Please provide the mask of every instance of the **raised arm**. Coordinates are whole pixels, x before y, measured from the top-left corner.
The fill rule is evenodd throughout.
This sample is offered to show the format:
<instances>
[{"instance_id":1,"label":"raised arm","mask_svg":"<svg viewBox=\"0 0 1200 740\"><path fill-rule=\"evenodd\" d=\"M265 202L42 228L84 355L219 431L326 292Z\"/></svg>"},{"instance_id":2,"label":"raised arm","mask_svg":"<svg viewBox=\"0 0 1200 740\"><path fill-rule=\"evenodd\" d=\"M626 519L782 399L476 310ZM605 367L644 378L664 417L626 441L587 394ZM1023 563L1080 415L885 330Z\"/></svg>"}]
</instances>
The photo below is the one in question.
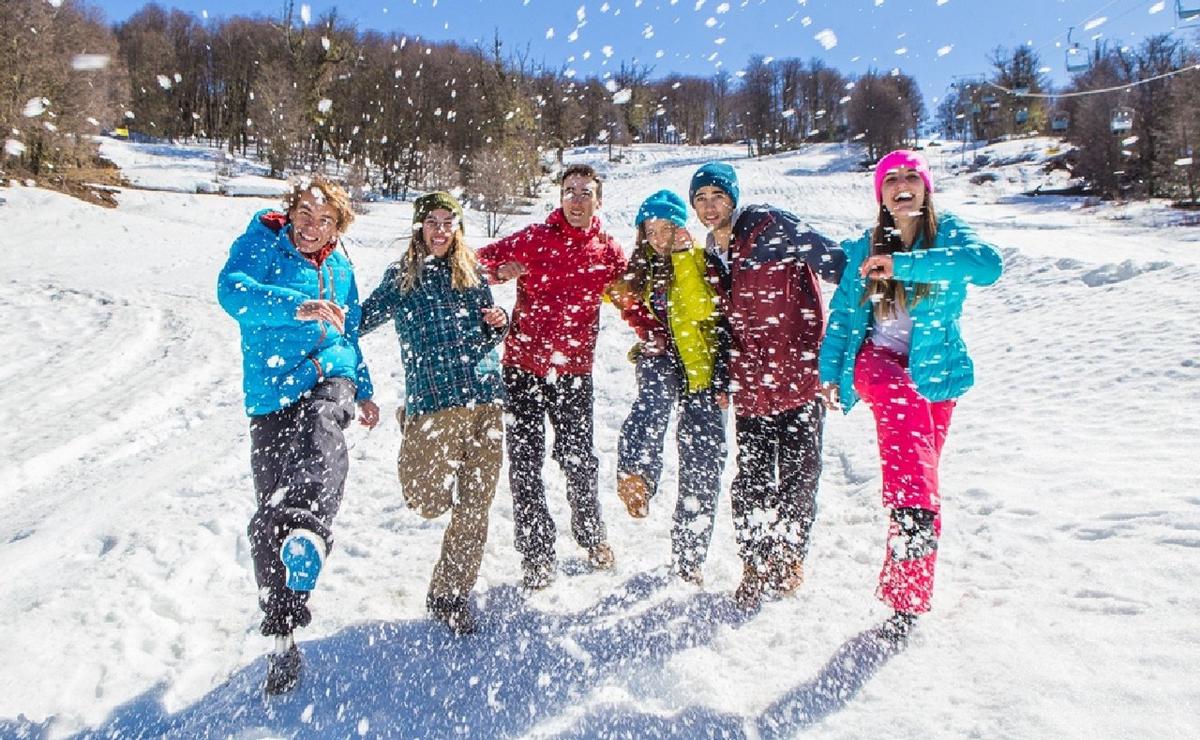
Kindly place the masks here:
<instances>
[{"instance_id":1,"label":"raised arm","mask_svg":"<svg viewBox=\"0 0 1200 740\"><path fill-rule=\"evenodd\" d=\"M272 247L248 233L238 238L232 245L228 259L218 277L218 300L222 308L240 324L248 326L283 326L296 323L296 310L309 298L298 291L268 282L273 272Z\"/></svg>"},{"instance_id":2,"label":"raised arm","mask_svg":"<svg viewBox=\"0 0 1200 740\"><path fill-rule=\"evenodd\" d=\"M478 261L483 267L489 281L493 283L501 283L518 276L521 271L514 272L513 264L524 266L523 259L524 246L528 243L530 236L527 228L479 249L476 254Z\"/></svg>"},{"instance_id":3,"label":"raised arm","mask_svg":"<svg viewBox=\"0 0 1200 740\"><path fill-rule=\"evenodd\" d=\"M381 281L362 305L362 320L360 333L364 335L393 319L398 309L401 297L397 285L398 268L393 264L386 271Z\"/></svg>"},{"instance_id":4,"label":"raised arm","mask_svg":"<svg viewBox=\"0 0 1200 740\"><path fill-rule=\"evenodd\" d=\"M893 255L893 273L896 279L908 282L926 283L941 282L962 282L983 286L995 283L1003 273L1003 261L998 251L990 244L980 239L972 228L958 218L947 214L942 219L934 246Z\"/></svg>"},{"instance_id":5,"label":"raised arm","mask_svg":"<svg viewBox=\"0 0 1200 740\"><path fill-rule=\"evenodd\" d=\"M838 244L818 232L794 214L786 211L778 211L775 226L780 231L779 236L791 246L791 250L801 259L822 279L835 285L839 284L846 264L846 255Z\"/></svg>"}]
</instances>

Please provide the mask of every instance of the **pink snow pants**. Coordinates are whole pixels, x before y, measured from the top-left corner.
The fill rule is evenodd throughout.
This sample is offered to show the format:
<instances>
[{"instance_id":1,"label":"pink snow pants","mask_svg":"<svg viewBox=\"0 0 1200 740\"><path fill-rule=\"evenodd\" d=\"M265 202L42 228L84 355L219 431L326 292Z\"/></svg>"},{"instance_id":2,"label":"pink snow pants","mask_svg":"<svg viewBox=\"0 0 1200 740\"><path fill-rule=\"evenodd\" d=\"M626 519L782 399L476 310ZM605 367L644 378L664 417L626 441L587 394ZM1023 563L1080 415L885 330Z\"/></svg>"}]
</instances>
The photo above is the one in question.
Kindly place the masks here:
<instances>
[{"instance_id":1,"label":"pink snow pants","mask_svg":"<svg viewBox=\"0 0 1200 740\"><path fill-rule=\"evenodd\" d=\"M875 416L882 475L883 505L893 510L884 562L876 595L896 611L918 613L929 612L937 553L936 546L941 527L938 464L955 404L954 400L931 402L918 392L907 370L908 358L865 341L856 361L853 386ZM920 509L934 513L930 527L916 534L897 520L896 509ZM913 545L916 538L928 539L925 548ZM901 514L899 519L912 521Z\"/></svg>"}]
</instances>

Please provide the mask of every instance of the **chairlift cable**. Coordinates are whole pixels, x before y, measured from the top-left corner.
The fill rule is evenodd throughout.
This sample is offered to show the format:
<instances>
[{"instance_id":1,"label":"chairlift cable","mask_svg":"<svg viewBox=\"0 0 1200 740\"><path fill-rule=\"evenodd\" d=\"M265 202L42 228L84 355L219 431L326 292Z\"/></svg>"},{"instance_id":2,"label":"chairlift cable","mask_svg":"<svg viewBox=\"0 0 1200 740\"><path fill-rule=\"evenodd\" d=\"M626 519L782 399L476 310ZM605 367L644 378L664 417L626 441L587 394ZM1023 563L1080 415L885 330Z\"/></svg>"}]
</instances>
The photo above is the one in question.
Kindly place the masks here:
<instances>
[{"instance_id":1,"label":"chairlift cable","mask_svg":"<svg viewBox=\"0 0 1200 740\"><path fill-rule=\"evenodd\" d=\"M1019 92L991 81L985 80L985 84L1018 97L1033 98L1056 99L1079 97L1120 91L1133 88L1147 83L1171 77L1193 70L1200 70L1200 64L1195 64L1129 83L1105 88L1064 93L1049 93Z\"/></svg>"},{"instance_id":2,"label":"chairlift cable","mask_svg":"<svg viewBox=\"0 0 1200 740\"><path fill-rule=\"evenodd\" d=\"M1089 13L1075 24L1069 27L1071 29L1078 27L1083 28L1087 23L1096 18L1102 13L1123 0L1110 0L1108 3L1096 10ZM1037 48L1034 52L1040 55L1043 51L1053 44L1057 44L1064 36L1068 36L1070 31L1065 34L1061 33L1047 41ZM1134 0L1134 6L1119 17L1122 17L1141 5L1142 0Z\"/></svg>"}]
</instances>

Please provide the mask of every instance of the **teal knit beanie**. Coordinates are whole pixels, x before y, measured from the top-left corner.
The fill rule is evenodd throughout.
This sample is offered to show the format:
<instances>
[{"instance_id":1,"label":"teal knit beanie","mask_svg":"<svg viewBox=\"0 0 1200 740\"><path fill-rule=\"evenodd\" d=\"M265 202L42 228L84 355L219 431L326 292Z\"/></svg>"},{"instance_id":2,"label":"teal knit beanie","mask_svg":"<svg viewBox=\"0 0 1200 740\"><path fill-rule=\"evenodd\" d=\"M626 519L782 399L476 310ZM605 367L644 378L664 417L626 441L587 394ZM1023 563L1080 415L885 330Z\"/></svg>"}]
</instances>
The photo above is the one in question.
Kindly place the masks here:
<instances>
[{"instance_id":1,"label":"teal knit beanie","mask_svg":"<svg viewBox=\"0 0 1200 740\"><path fill-rule=\"evenodd\" d=\"M740 192L737 175L732 166L723 162L713 161L702 165L692 177L689 192L689 201L694 203L697 190L705 186L716 186L728 195L736 208L739 198Z\"/></svg>"},{"instance_id":2,"label":"teal knit beanie","mask_svg":"<svg viewBox=\"0 0 1200 740\"><path fill-rule=\"evenodd\" d=\"M639 226L644 222L650 219L663 219L668 220L681 227L685 226L687 218L687 205L680 196L669 190L664 189L656 192L650 196L641 204L635 219L635 226Z\"/></svg>"}]
</instances>

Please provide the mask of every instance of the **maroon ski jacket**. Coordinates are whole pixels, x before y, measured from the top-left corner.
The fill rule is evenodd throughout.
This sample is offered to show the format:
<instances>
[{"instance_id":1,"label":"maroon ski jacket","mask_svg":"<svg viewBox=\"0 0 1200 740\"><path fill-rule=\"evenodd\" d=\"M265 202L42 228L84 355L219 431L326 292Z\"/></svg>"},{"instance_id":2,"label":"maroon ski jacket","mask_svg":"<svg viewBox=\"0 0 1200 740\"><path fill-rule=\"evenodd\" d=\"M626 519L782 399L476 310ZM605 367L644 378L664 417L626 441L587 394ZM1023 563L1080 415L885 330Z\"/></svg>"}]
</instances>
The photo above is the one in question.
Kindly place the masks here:
<instances>
[{"instance_id":1,"label":"maroon ski jacket","mask_svg":"<svg viewBox=\"0 0 1200 740\"><path fill-rule=\"evenodd\" d=\"M818 352L824 329L824 313L818 277L837 285L845 266L845 256L840 247L788 212L765 205L748 205L738 213L733 230L733 240L728 253L722 255L729 267L729 279L721 281L721 299L732 331L733 347L729 371L731 391L738 416L762 416L794 409L813 399L818 389Z\"/></svg>"}]
</instances>

